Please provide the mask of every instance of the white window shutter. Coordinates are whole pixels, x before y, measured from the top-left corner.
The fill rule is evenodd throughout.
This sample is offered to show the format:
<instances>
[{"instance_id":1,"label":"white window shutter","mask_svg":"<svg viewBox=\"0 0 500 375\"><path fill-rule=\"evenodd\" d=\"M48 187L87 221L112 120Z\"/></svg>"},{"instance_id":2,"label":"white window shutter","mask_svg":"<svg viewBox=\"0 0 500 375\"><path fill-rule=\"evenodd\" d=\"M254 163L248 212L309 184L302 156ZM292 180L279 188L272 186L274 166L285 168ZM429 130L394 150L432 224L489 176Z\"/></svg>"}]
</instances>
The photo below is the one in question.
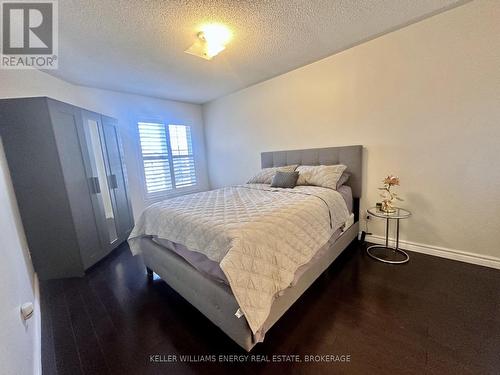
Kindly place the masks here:
<instances>
[{"instance_id":1,"label":"white window shutter","mask_svg":"<svg viewBox=\"0 0 500 375\"><path fill-rule=\"evenodd\" d=\"M152 195L168 191L172 189L172 181L170 169L170 162L167 141L167 135L165 125L161 124L142 122L138 124L142 154L144 168L146 188L148 195Z\"/></svg>"},{"instance_id":2,"label":"white window shutter","mask_svg":"<svg viewBox=\"0 0 500 375\"><path fill-rule=\"evenodd\" d=\"M138 125L144 170L146 188L148 196L152 197L164 195L171 190L193 187L197 185L196 173L191 134L191 127L184 125L168 125L167 128L164 124L154 123L139 122Z\"/></svg>"},{"instance_id":3,"label":"white window shutter","mask_svg":"<svg viewBox=\"0 0 500 375\"><path fill-rule=\"evenodd\" d=\"M170 145L172 152L173 170L174 174L175 186L177 188L196 186L196 175L191 132L190 126L180 125L169 125Z\"/></svg>"}]
</instances>

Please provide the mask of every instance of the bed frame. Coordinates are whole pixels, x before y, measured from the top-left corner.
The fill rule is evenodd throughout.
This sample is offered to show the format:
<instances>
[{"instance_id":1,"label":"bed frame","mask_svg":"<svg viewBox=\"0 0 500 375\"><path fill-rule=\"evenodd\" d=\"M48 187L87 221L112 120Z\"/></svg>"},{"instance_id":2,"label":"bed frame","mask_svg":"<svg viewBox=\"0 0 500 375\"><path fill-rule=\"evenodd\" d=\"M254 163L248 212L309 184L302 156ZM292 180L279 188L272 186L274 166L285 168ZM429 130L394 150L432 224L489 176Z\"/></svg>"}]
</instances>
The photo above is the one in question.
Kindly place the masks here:
<instances>
[{"instance_id":1,"label":"bed frame","mask_svg":"<svg viewBox=\"0 0 500 375\"><path fill-rule=\"evenodd\" d=\"M238 318L234 315L239 307L230 289L227 285L215 281L203 275L181 257L173 252L168 251L148 238L143 238L139 240L145 264L151 277L154 271L170 286L201 312L245 350L250 351L256 344L251 331L244 317ZM345 146L314 149L270 152L261 153L261 168L281 166L292 164L313 165L321 165L344 164L351 175L348 184L352 190L354 201L353 208L355 216L355 223L338 238L328 249L325 256L313 263L300 278L296 285L285 290L284 294L274 301L270 314L265 324L266 329L271 328L274 324L318 277L323 273L338 256L358 235L359 227L359 200L361 196L362 176L362 146Z\"/></svg>"}]
</instances>

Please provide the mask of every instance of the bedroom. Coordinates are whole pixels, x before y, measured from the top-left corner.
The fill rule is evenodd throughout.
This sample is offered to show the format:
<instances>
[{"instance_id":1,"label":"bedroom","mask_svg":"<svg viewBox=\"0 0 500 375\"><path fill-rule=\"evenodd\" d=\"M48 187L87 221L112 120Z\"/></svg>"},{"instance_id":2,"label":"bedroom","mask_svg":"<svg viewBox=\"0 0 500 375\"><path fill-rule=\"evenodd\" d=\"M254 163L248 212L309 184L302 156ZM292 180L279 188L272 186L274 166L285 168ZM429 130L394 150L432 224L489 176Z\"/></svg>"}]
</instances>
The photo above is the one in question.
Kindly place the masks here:
<instances>
[{"instance_id":1,"label":"bedroom","mask_svg":"<svg viewBox=\"0 0 500 375\"><path fill-rule=\"evenodd\" d=\"M500 248L496 235L500 227L500 169L496 167L500 140L500 4L497 0L227 2L221 1L166 2L67 0L58 2L2 1L2 53L0 71L0 196L2 251L6 256L0 267L0 374L190 373L288 371L294 373L498 373L500 369ZM23 51L33 43L34 51Z\"/></svg>"}]
</instances>

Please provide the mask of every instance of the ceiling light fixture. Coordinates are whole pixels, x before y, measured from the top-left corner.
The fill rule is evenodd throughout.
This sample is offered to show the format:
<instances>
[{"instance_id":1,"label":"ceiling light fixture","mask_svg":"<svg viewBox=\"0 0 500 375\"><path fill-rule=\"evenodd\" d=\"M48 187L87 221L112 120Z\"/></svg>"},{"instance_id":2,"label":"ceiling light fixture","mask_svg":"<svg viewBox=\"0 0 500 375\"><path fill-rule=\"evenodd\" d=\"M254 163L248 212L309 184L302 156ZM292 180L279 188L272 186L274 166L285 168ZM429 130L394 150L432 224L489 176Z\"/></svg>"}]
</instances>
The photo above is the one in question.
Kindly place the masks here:
<instances>
[{"instance_id":1,"label":"ceiling light fixture","mask_svg":"<svg viewBox=\"0 0 500 375\"><path fill-rule=\"evenodd\" d=\"M204 58L205 59L210 60L226 48L227 43L232 39L232 33L225 25L219 24L206 24L200 28L200 30L197 34L197 39L195 43L184 52Z\"/></svg>"}]
</instances>

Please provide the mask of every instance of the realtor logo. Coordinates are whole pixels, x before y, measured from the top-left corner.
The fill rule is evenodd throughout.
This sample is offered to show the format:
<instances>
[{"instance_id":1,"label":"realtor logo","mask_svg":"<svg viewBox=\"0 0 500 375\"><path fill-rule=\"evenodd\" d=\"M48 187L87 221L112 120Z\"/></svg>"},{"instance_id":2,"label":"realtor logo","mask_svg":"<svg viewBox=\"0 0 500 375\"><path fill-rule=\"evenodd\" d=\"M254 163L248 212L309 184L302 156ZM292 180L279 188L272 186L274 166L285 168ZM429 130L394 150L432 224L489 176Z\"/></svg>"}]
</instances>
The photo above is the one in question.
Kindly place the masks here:
<instances>
[{"instance_id":1,"label":"realtor logo","mask_svg":"<svg viewBox=\"0 0 500 375\"><path fill-rule=\"evenodd\" d=\"M27 69L31 68L44 69L57 69L58 54L57 15L57 2L53 0L36 0L20 1L2 0L1 5L1 18L2 22L1 33L2 46L1 53L0 67L6 69Z\"/></svg>"}]
</instances>

